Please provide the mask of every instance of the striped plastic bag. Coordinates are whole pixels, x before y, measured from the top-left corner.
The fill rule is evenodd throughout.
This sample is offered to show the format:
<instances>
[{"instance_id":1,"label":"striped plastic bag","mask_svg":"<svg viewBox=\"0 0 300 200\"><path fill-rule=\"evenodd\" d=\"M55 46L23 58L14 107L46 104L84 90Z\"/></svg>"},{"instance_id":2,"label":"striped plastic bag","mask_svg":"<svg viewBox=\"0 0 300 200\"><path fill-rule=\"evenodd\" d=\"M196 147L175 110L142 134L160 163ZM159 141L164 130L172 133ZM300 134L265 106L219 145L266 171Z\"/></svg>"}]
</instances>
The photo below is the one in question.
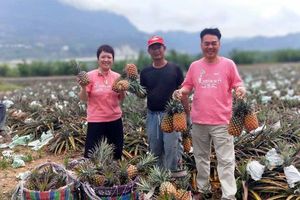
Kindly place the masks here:
<instances>
[{"instance_id":1,"label":"striped plastic bag","mask_svg":"<svg viewBox=\"0 0 300 200\"><path fill-rule=\"evenodd\" d=\"M38 191L30 190L24 187L27 180L29 176L28 176L18 184L13 195L11 199L14 200L78 200L79 198L78 188L79 185L75 178L71 176L71 174L62 166L55 163L49 162L38 166L34 169L40 169L48 165L49 165L56 169L57 170L63 171L67 176L67 185L60 187L60 188L47 191Z\"/></svg>"}]
</instances>

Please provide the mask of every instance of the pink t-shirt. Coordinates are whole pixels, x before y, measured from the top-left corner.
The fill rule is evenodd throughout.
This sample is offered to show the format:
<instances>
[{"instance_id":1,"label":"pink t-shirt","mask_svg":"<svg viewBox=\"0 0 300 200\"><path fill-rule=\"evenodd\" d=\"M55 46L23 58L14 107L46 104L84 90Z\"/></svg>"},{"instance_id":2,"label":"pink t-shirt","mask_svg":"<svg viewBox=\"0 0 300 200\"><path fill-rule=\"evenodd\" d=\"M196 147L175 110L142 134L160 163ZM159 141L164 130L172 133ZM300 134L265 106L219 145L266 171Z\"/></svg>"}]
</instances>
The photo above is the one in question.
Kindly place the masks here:
<instances>
[{"instance_id":1,"label":"pink t-shirt","mask_svg":"<svg viewBox=\"0 0 300 200\"><path fill-rule=\"evenodd\" d=\"M96 69L89 72L88 71L88 75L90 82L86 87L86 90L88 94L87 111L87 122L107 122L116 120L121 117L122 113L120 106L120 101L118 97L118 93L112 91L112 85L115 80L121 75L110 70L106 76L99 74L99 70Z\"/></svg>"},{"instance_id":2,"label":"pink t-shirt","mask_svg":"<svg viewBox=\"0 0 300 200\"><path fill-rule=\"evenodd\" d=\"M194 90L194 94L192 103L191 114L191 118L194 123L200 124L217 125L228 124L231 117L232 109L232 90L238 86L242 86L243 83L240 77L236 66L233 61L224 57L219 57L219 61L217 63L211 64L204 61L204 58L193 62L190 66L185 79L182 86L190 91Z\"/></svg>"}]
</instances>

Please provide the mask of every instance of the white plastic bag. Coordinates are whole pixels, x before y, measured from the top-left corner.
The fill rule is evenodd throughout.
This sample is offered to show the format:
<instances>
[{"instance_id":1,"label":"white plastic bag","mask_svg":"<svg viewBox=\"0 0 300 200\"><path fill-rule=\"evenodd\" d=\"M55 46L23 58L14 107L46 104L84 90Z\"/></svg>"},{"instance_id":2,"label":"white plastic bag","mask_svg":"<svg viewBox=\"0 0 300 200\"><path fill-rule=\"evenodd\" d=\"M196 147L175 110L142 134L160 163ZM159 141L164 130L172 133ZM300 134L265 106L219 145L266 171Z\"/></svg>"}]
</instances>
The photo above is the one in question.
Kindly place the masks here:
<instances>
[{"instance_id":1,"label":"white plastic bag","mask_svg":"<svg viewBox=\"0 0 300 200\"><path fill-rule=\"evenodd\" d=\"M246 168L248 174L250 174L251 178L256 181L261 179L262 178L262 174L264 173L265 166L260 164L259 162L254 160L255 161L248 162Z\"/></svg>"},{"instance_id":2,"label":"white plastic bag","mask_svg":"<svg viewBox=\"0 0 300 200\"><path fill-rule=\"evenodd\" d=\"M287 167L284 167L284 173L286 177L289 187L292 188L296 185L294 184L300 181L300 173L297 168L293 165L291 165Z\"/></svg>"},{"instance_id":3,"label":"white plastic bag","mask_svg":"<svg viewBox=\"0 0 300 200\"><path fill-rule=\"evenodd\" d=\"M272 148L272 149L268 151L265 157L266 157L267 163L267 167L270 171L271 170L276 167L279 166L281 166L283 163L284 162L280 155L278 154L275 148Z\"/></svg>"}]
</instances>

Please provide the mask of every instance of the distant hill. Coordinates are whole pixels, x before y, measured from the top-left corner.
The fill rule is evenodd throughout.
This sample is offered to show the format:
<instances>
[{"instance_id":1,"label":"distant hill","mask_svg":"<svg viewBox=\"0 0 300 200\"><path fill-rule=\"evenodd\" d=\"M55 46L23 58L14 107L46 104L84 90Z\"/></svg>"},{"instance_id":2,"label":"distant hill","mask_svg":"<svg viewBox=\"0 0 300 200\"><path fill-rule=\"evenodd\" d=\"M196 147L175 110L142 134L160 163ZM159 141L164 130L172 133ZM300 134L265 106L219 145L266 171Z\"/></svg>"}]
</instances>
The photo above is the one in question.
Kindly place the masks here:
<instances>
[{"instance_id":1,"label":"distant hill","mask_svg":"<svg viewBox=\"0 0 300 200\"><path fill-rule=\"evenodd\" d=\"M120 54L135 53L146 48L146 41L149 36L149 34L140 31L123 16L104 11L82 11L61 3L56 0L2 0L0 3L0 61L15 59L59 59L71 57L76 57L95 56L96 49L100 44L107 43L118 49ZM222 38L222 53L227 54L234 49L251 50L272 50L284 48L300 48L300 33L277 37L269 37L238 38L230 39ZM174 32L157 32L165 38L168 48L191 54L195 54L199 53L199 33Z\"/></svg>"}]
</instances>

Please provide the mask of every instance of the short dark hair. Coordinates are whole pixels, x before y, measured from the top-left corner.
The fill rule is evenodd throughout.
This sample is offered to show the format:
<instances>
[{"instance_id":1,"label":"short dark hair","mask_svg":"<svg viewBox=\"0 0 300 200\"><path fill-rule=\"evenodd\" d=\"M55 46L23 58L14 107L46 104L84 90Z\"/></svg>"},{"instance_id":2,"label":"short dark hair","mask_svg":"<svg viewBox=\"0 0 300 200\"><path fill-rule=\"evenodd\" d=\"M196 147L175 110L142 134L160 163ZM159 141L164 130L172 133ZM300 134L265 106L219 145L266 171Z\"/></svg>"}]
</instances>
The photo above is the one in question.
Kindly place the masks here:
<instances>
[{"instance_id":1,"label":"short dark hair","mask_svg":"<svg viewBox=\"0 0 300 200\"><path fill-rule=\"evenodd\" d=\"M109 45L103 44L105 45L102 45L98 48L97 53L97 60L99 59L99 55L101 54L101 52L105 51L103 52L111 53L114 61L114 49Z\"/></svg>"},{"instance_id":2,"label":"short dark hair","mask_svg":"<svg viewBox=\"0 0 300 200\"><path fill-rule=\"evenodd\" d=\"M217 36L220 41L221 37L221 34L219 29L217 28L205 28L205 29L201 31L200 36L201 40L202 40L204 36L208 34Z\"/></svg>"}]
</instances>

